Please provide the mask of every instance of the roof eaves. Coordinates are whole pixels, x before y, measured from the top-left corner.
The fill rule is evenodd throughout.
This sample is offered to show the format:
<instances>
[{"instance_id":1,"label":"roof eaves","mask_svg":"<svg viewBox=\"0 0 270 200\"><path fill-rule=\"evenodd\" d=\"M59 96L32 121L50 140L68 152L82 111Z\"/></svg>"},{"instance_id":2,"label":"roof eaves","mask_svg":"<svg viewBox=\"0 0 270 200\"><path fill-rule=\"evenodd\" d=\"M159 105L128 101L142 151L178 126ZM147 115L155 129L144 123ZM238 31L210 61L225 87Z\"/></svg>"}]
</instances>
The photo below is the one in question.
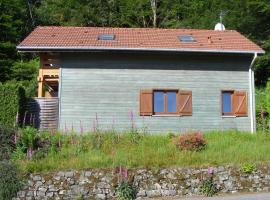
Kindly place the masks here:
<instances>
[{"instance_id":1,"label":"roof eaves","mask_svg":"<svg viewBox=\"0 0 270 200\"><path fill-rule=\"evenodd\" d=\"M260 54L264 54L266 52L263 50L228 50L212 49L208 49L188 48L137 48L117 47L106 47L86 46L68 46L64 47L56 46L20 46L20 45L16 47L18 51L23 52L36 52L57 51L63 51L61 52L70 51L146 51L167 52L192 52L219 53L223 53L244 54L252 54L256 53Z\"/></svg>"}]
</instances>

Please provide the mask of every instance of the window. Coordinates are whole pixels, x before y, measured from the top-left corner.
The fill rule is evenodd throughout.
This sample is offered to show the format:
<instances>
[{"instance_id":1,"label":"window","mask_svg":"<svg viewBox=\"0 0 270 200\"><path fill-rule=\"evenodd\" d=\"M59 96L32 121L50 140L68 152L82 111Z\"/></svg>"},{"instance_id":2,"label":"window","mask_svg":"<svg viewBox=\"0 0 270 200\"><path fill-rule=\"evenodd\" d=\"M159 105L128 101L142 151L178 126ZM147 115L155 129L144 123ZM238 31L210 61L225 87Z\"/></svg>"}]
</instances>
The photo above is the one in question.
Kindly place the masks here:
<instances>
[{"instance_id":1,"label":"window","mask_svg":"<svg viewBox=\"0 0 270 200\"><path fill-rule=\"evenodd\" d=\"M192 92L190 91L176 90L178 89L172 89L170 90L141 90L140 95L140 115L172 115L187 116L192 115Z\"/></svg>"},{"instance_id":2,"label":"window","mask_svg":"<svg viewBox=\"0 0 270 200\"><path fill-rule=\"evenodd\" d=\"M176 115L176 97L177 91L154 91L154 113L157 114L168 114L175 113Z\"/></svg>"},{"instance_id":3,"label":"window","mask_svg":"<svg viewBox=\"0 0 270 200\"><path fill-rule=\"evenodd\" d=\"M115 35L113 34L102 34L98 36L98 40L115 40Z\"/></svg>"},{"instance_id":4,"label":"window","mask_svg":"<svg viewBox=\"0 0 270 200\"><path fill-rule=\"evenodd\" d=\"M233 91L222 91L222 115L232 115L232 101Z\"/></svg>"},{"instance_id":5,"label":"window","mask_svg":"<svg viewBox=\"0 0 270 200\"><path fill-rule=\"evenodd\" d=\"M221 94L221 112L223 116L247 116L247 103L246 92L244 91L238 91L231 90L227 91L222 91Z\"/></svg>"},{"instance_id":6,"label":"window","mask_svg":"<svg viewBox=\"0 0 270 200\"><path fill-rule=\"evenodd\" d=\"M182 36L178 36L178 39L182 42L196 42L196 41L192 35L180 35Z\"/></svg>"}]
</instances>

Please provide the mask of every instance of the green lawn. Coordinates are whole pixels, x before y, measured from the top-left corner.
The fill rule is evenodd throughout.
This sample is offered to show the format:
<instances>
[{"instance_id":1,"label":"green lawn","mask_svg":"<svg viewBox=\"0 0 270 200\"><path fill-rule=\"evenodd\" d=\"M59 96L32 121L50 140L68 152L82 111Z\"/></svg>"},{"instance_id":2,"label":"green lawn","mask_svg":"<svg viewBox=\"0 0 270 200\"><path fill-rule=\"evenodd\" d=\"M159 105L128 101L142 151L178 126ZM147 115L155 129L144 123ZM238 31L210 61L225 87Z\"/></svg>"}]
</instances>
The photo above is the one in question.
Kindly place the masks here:
<instances>
[{"instance_id":1,"label":"green lawn","mask_svg":"<svg viewBox=\"0 0 270 200\"><path fill-rule=\"evenodd\" d=\"M199 152L181 151L176 148L171 138L167 135L147 135L135 140L136 143L132 142L132 137L128 134L123 134L118 137L112 134L103 134L101 141L102 146L99 148L95 147L98 143L96 138L91 134L87 134L83 136L78 136L74 139L75 143L81 142L78 144L69 144L70 136L62 136L63 143L61 150L52 152L45 158L37 160L33 160L22 159L17 161L21 169L26 172L53 171L71 169L102 168L113 168L120 165L129 168L145 168L168 167L203 166L209 166L233 164L237 165L245 163L265 163L270 161L270 135L263 133L252 134L233 131L228 131L222 132L215 131L205 133L205 138L208 144L206 148Z\"/></svg>"}]
</instances>

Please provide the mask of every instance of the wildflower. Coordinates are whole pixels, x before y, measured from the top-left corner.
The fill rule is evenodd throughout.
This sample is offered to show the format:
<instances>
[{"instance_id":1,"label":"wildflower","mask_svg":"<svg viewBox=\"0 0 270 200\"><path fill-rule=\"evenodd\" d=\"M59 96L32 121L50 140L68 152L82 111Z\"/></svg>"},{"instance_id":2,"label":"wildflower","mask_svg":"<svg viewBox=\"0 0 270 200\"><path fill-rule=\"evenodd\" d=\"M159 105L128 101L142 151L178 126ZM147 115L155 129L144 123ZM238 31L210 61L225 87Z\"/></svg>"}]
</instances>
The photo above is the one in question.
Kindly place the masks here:
<instances>
[{"instance_id":1,"label":"wildflower","mask_svg":"<svg viewBox=\"0 0 270 200\"><path fill-rule=\"evenodd\" d=\"M134 112L130 111L130 119L132 122L134 118L133 113Z\"/></svg>"},{"instance_id":2,"label":"wildflower","mask_svg":"<svg viewBox=\"0 0 270 200\"><path fill-rule=\"evenodd\" d=\"M73 122L72 123L71 131L73 132L74 131Z\"/></svg>"},{"instance_id":3,"label":"wildflower","mask_svg":"<svg viewBox=\"0 0 270 200\"><path fill-rule=\"evenodd\" d=\"M59 137L58 142L58 147L61 147L61 141Z\"/></svg>"},{"instance_id":4,"label":"wildflower","mask_svg":"<svg viewBox=\"0 0 270 200\"><path fill-rule=\"evenodd\" d=\"M208 174L213 174L213 170L214 171L212 167L208 167Z\"/></svg>"},{"instance_id":5,"label":"wildflower","mask_svg":"<svg viewBox=\"0 0 270 200\"><path fill-rule=\"evenodd\" d=\"M17 134L15 132L14 139L14 144L17 144Z\"/></svg>"},{"instance_id":6,"label":"wildflower","mask_svg":"<svg viewBox=\"0 0 270 200\"><path fill-rule=\"evenodd\" d=\"M23 123L23 127L25 127L26 122L27 110L24 114Z\"/></svg>"},{"instance_id":7,"label":"wildflower","mask_svg":"<svg viewBox=\"0 0 270 200\"><path fill-rule=\"evenodd\" d=\"M33 151L32 147L29 147L27 150L27 154L28 158L30 158L31 159L33 155Z\"/></svg>"},{"instance_id":8,"label":"wildflower","mask_svg":"<svg viewBox=\"0 0 270 200\"><path fill-rule=\"evenodd\" d=\"M81 120L80 121L80 133L82 134L84 132L83 127Z\"/></svg>"},{"instance_id":9,"label":"wildflower","mask_svg":"<svg viewBox=\"0 0 270 200\"><path fill-rule=\"evenodd\" d=\"M32 124L32 113L30 113L30 120L29 121L31 126Z\"/></svg>"}]
</instances>

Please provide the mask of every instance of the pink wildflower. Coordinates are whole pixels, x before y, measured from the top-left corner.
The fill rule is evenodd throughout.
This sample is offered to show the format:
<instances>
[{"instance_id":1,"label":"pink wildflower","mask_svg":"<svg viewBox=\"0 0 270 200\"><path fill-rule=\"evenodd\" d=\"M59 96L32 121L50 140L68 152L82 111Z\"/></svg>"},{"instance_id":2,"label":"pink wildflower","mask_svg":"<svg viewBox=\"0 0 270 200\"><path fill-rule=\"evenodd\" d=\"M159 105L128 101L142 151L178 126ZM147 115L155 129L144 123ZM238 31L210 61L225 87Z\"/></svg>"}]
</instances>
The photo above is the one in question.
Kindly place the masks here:
<instances>
[{"instance_id":1,"label":"pink wildflower","mask_svg":"<svg viewBox=\"0 0 270 200\"><path fill-rule=\"evenodd\" d=\"M212 167L208 167L208 174L213 174L213 170L214 171Z\"/></svg>"}]
</instances>

